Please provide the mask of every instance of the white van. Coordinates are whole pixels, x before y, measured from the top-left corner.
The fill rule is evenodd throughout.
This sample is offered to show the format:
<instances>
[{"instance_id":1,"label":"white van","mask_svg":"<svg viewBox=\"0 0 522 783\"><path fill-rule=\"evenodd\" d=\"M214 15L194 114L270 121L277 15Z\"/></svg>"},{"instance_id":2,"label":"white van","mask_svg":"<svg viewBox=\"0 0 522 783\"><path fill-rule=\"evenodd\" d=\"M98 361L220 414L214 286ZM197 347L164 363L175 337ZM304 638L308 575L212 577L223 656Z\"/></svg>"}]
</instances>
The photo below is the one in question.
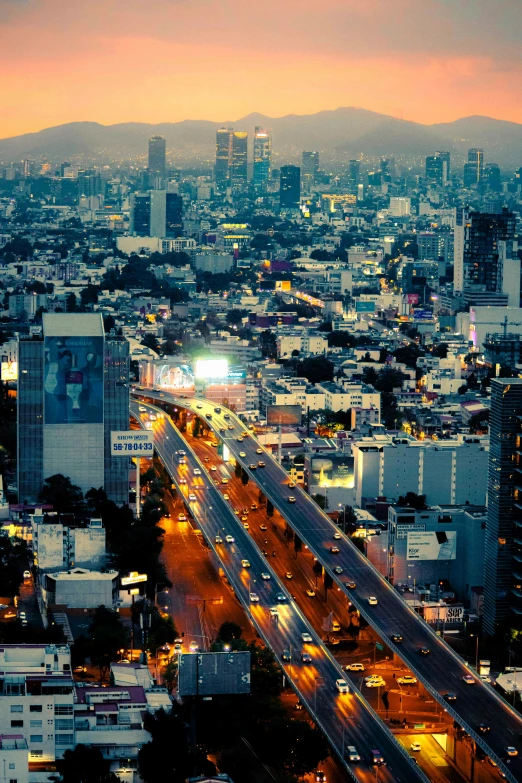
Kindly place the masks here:
<instances>
[{"instance_id":1,"label":"white van","mask_svg":"<svg viewBox=\"0 0 522 783\"><path fill-rule=\"evenodd\" d=\"M337 679L336 682L336 687L339 693L349 693L350 689L348 683L343 679Z\"/></svg>"},{"instance_id":2,"label":"white van","mask_svg":"<svg viewBox=\"0 0 522 783\"><path fill-rule=\"evenodd\" d=\"M361 758L357 751L357 750L354 746L348 745L346 751L346 756L350 762L357 762L361 760Z\"/></svg>"}]
</instances>

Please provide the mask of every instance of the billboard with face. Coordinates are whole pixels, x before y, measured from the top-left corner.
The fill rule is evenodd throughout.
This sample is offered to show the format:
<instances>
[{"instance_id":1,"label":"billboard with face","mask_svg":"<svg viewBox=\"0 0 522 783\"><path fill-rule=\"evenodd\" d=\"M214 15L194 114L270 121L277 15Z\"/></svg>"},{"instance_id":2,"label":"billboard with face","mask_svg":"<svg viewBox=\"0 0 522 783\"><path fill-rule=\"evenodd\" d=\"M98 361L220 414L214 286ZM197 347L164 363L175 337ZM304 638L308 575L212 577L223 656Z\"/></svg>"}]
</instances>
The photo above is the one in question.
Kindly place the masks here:
<instances>
[{"instance_id":1,"label":"billboard with face","mask_svg":"<svg viewBox=\"0 0 522 783\"><path fill-rule=\"evenodd\" d=\"M72 337L50 336L45 338L44 347L44 424L103 423L103 376L104 344L103 337L76 336Z\"/></svg>"}]
</instances>

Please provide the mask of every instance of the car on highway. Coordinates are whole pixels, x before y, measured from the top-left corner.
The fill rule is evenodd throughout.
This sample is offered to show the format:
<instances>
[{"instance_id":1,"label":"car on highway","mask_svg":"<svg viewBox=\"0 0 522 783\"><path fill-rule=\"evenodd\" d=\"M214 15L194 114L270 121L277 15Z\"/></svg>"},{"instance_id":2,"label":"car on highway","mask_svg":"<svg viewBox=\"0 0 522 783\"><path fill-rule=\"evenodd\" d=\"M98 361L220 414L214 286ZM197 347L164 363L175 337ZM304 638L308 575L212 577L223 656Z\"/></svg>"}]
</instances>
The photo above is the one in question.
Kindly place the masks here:
<instances>
[{"instance_id":1,"label":"car on highway","mask_svg":"<svg viewBox=\"0 0 522 783\"><path fill-rule=\"evenodd\" d=\"M249 599L251 603L254 603L259 602L259 596L254 592L250 592L249 595Z\"/></svg>"},{"instance_id":2,"label":"car on highway","mask_svg":"<svg viewBox=\"0 0 522 783\"><path fill-rule=\"evenodd\" d=\"M281 654L281 658L283 662L290 662L291 660L291 654L289 650L285 649L284 649Z\"/></svg>"},{"instance_id":3,"label":"car on highway","mask_svg":"<svg viewBox=\"0 0 522 783\"><path fill-rule=\"evenodd\" d=\"M462 681L468 685L473 685L475 684L475 680L474 677L468 674L462 677Z\"/></svg>"},{"instance_id":4,"label":"car on highway","mask_svg":"<svg viewBox=\"0 0 522 783\"><path fill-rule=\"evenodd\" d=\"M216 466L212 465L210 468L210 471L214 472L218 471L217 470Z\"/></svg>"},{"instance_id":5,"label":"car on highway","mask_svg":"<svg viewBox=\"0 0 522 783\"><path fill-rule=\"evenodd\" d=\"M185 478L180 478L179 480L179 484L182 485L188 484L187 483L187 479Z\"/></svg>"},{"instance_id":6,"label":"car on highway","mask_svg":"<svg viewBox=\"0 0 522 783\"><path fill-rule=\"evenodd\" d=\"M410 746L410 749L415 752L420 752L422 748L421 749L421 744L417 741L413 741Z\"/></svg>"},{"instance_id":7,"label":"car on highway","mask_svg":"<svg viewBox=\"0 0 522 783\"><path fill-rule=\"evenodd\" d=\"M302 652L301 655L301 661L306 664L312 663L312 658L310 654L306 652Z\"/></svg>"},{"instance_id":8,"label":"car on highway","mask_svg":"<svg viewBox=\"0 0 522 783\"><path fill-rule=\"evenodd\" d=\"M427 655L430 654L430 650L428 647L424 646L419 646L418 649L419 654L423 655Z\"/></svg>"},{"instance_id":9,"label":"car on highway","mask_svg":"<svg viewBox=\"0 0 522 783\"><path fill-rule=\"evenodd\" d=\"M265 524L261 524L263 525L260 525L260 529L261 531L265 531L267 530L267 526Z\"/></svg>"},{"instance_id":10,"label":"car on highway","mask_svg":"<svg viewBox=\"0 0 522 783\"><path fill-rule=\"evenodd\" d=\"M391 641L397 644L403 642L403 638L402 635L394 633L390 637Z\"/></svg>"},{"instance_id":11,"label":"car on highway","mask_svg":"<svg viewBox=\"0 0 522 783\"><path fill-rule=\"evenodd\" d=\"M348 671L359 671L363 672L365 669L364 664L360 662L354 662L345 666L345 670Z\"/></svg>"},{"instance_id":12,"label":"car on highway","mask_svg":"<svg viewBox=\"0 0 522 783\"><path fill-rule=\"evenodd\" d=\"M23 578L26 579L30 579L31 577L31 573L29 570L25 570L23 573Z\"/></svg>"},{"instance_id":13,"label":"car on highway","mask_svg":"<svg viewBox=\"0 0 522 783\"><path fill-rule=\"evenodd\" d=\"M246 559L242 559L241 562L243 568L250 568L251 566L250 562Z\"/></svg>"},{"instance_id":14,"label":"car on highway","mask_svg":"<svg viewBox=\"0 0 522 783\"><path fill-rule=\"evenodd\" d=\"M257 469L257 465L253 463L250 463L249 465L249 469L251 470L255 470Z\"/></svg>"},{"instance_id":15,"label":"car on highway","mask_svg":"<svg viewBox=\"0 0 522 783\"><path fill-rule=\"evenodd\" d=\"M506 753L508 757L514 757L518 756L518 749L513 746L507 746L505 749Z\"/></svg>"},{"instance_id":16,"label":"car on highway","mask_svg":"<svg viewBox=\"0 0 522 783\"><path fill-rule=\"evenodd\" d=\"M225 477L221 478L221 484L223 485L227 485L229 483L229 479Z\"/></svg>"},{"instance_id":17,"label":"car on highway","mask_svg":"<svg viewBox=\"0 0 522 783\"><path fill-rule=\"evenodd\" d=\"M271 620L272 620L279 617L279 613L277 608L276 607L272 607L269 609L269 613Z\"/></svg>"},{"instance_id":18,"label":"car on highway","mask_svg":"<svg viewBox=\"0 0 522 783\"><path fill-rule=\"evenodd\" d=\"M271 578L270 574L266 572L262 572L261 575L261 579L266 580L270 580Z\"/></svg>"},{"instance_id":19,"label":"car on highway","mask_svg":"<svg viewBox=\"0 0 522 783\"><path fill-rule=\"evenodd\" d=\"M356 587L356 582L352 580L348 580L345 582L345 586L350 589L355 589Z\"/></svg>"},{"instance_id":20,"label":"car on highway","mask_svg":"<svg viewBox=\"0 0 522 783\"><path fill-rule=\"evenodd\" d=\"M244 438L249 436L249 432L245 430L240 434L244 437Z\"/></svg>"},{"instance_id":21,"label":"car on highway","mask_svg":"<svg viewBox=\"0 0 522 783\"><path fill-rule=\"evenodd\" d=\"M246 522L241 523L243 524L244 529L248 530L249 528L249 524L250 523Z\"/></svg>"},{"instance_id":22,"label":"car on highway","mask_svg":"<svg viewBox=\"0 0 522 783\"><path fill-rule=\"evenodd\" d=\"M288 502L290 503L294 503L296 502L296 498L293 496L289 496L287 499Z\"/></svg>"},{"instance_id":23,"label":"car on highway","mask_svg":"<svg viewBox=\"0 0 522 783\"><path fill-rule=\"evenodd\" d=\"M286 572L285 574L285 578L289 580L293 579L293 573L291 572Z\"/></svg>"},{"instance_id":24,"label":"car on highway","mask_svg":"<svg viewBox=\"0 0 522 783\"><path fill-rule=\"evenodd\" d=\"M367 600L369 605L373 606L378 604L378 599L374 596L369 596Z\"/></svg>"},{"instance_id":25,"label":"car on highway","mask_svg":"<svg viewBox=\"0 0 522 783\"><path fill-rule=\"evenodd\" d=\"M229 500L229 495L226 493L224 493L223 496L224 500Z\"/></svg>"},{"instance_id":26,"label":"car on highway","mask_svg":"<svg viewBox=\"0 0 522 783\"><path fill-rule=\"evenodd\" d=\"M262 454L263 452L263 450L261 448L257 448L256 451L257 454Z\"/></svg>"},{"instance_id":27,"label":"car on highway","mask_svg":"<svg viewBox=\"0 0 522 783\"><path fill-rule=\"evenodd\" d=\"M233 425L228 425L228 429L229 431L234 429Z\"/></svg>"},{"instance_id":28,"label":"car on highway","mask_svg":"<svg viewBox=\"0 0 522 783\"><path fill-rule=\"evenodd\" d=\"M248 516L245 514L243 512L240 518L242 522L244 522L248 521Z\"/></svg>"},{"instance_id":29,"label":"car on highway","mask_svg":"<svg viewBox=\"0 0 522 783\"><path fill-rule=\"evenodd\" d=\"M375 765L382 765L385 763L384 758L382 754L379 750L375 749L374 748L371 752L372 758L372 763Z\"/></svg>"},{"instance_id":30,"label":"car on highway","mask_svg":"<svg viewBox=\"0 0 522 783\"><path fill-rule=\"evenodd\" d=\"M314 777L315 783L327 783L327 778L326 773L325 773L321 770L316 770L314 774Z\"/></svg>"},{"instance_id":31,"label":"car on highway","mask_svg":"<svg viewBox=\"0 0 522 783\"><path fill-rule=\"evenodd\" d=\"M22 619L26 619L26 612L24 611L20 611L19 614L19 618ZM2 610L6 608L8 608L7 605L4 604L0 604L0 606Z\"/></svg>"},{"instance_id":32,"label":"car on highway","mask_svg":"<svg viewBox=\"0 0 522 783\"><path fill-rule=\"evenodd\" d=\"M218 544L222 544L223 542L223 541L222 537L218 535L218 536L215 537L215 543Z\"/></svg>"},{"instance_id":33,"label":"car on highway","mask_svg":"<svg viewBox=\"0 0 522 783\"><path fill-rule=\"evenodd\" d=\"M147 408L144 406L140 405L139 408L139 412L142 413L147 411Z\"/></svg>"},{"instance_id":34,"label":"car on highway","mask_svg":"<svg viewBox=\"0 0 522 783\"><path fill-rule=\"evenodd\" d=\"M200 403L199 402L196 406L197 409L202 409L203 407L204 406Z\"/></svg>"},{"instance_id":35,"label":"car on highway","mask_svg":"<svg viewBox=\"0 0 522 783\"><path fill-rule=\"evenodd\" d=\"M181 521L187 521L187 517L184 513L180 513L178 516L178 520Z\"/></svg>"},{"instance_id":36,"label":"car on highway","mask_svg":"<svg viewBox=\"0 0 522 783\"><path fill-rule=\"evenodd\" d=\"M333 538L336 540L340 540L342 538L340 533L334 533Z\"/></svg>"},{"instance_id":37,"label":"car on highway","mask_svg":"<svg viewBox=\"0 0 522 783\"><path fill-rule=\"evenodd\" d=\"M314 590L309 588L309 589L306 590L306 595L309 597L315 597L316 594Z\"/></svg>"},{"instance_id":38,"label":"car on highway","mask_svg":"<svg viewBox=\"0 0 522 783\"><path fill-rule=\"evenodd\" d=\"M221 413L221 407L216 407L215 409L214 407L214 412L218 414Z\"/></svg>"},{"instance_id":39,"label":"car on highway","mask_svg":"<svg viewBox=\"0 0 522 783\"><path fill-rule=\"evenodd\" d=\"M385 687L387 682L381 677L369 677L365 682L366 687L371 688Z\"/></svg>"},{"instance_id":40,"label":"car on highway","mask_svg":"<svg viewBox=\"0 0 522 783\"><path fill-rule=\"evenodd\" d=\"M278 592L276 595L276 600L279 602L286 602L287 598L285 594L281 592Z\"/></svg>"},{"instance_id":41,"label":"car on highway","mask_svg":"<svg viewBox=\"0 0 522 783\"><path fill-rule=\"evenodd\" d=\"M404 675L402 676L397 678L397 683L401 685L416 685L418 681L417 680L413 675Z\"/></svg>"},{"instance_id":42,"label":"car on highway","mask_svg":"<svg viewBox=\"0 0 522 783\"><path fill-rule=\"evenodd\" d=\"M242 443L244 439L242 438L244 437L238 436L237 438L237 442L238 442Z\"/></svg>"},{"instance_id":43,"label":"car on highway","mask_svg":"<svg viewBox=\"0 0 522 783\"><path fill-rule=\"evenodd\" d=\"M301 701L299 699L294 706L294 710L299 711L303 710L303 706Z\"/></svg>"},{"instance_id":44,"label":"car on highway","mask_svg":"<svg viewBox=\"0 0 522 783\"><path fill-rule=\"evenodd\" d=\"M448 692L444 694L443 698L448 702L455 701L457 700L457 696L455 693L451 692Z\"/></svg>"},{"instance_id":45,"label":"car on highway","mask_svg":"<svg viewBox=\"0 0 522 783\"><path fill-rule=\"evenodd\" d=\"M231 535L226 535L225 539L227 543L234 543L235 541L234 537Z\"/></svg>"},{"instance_id":46,"label":"car on highway","mask_svg":"<svg viewBox=\"0 0 522 783\"><path fill-rule=\"evenodd\" d=\"M335 546L331 546L333 547L330 547L330 552L334 554L338 554L340 551L339 547Z\"/></svg>"},{"instance_id":47,"label":"car on highway","mask_svg":"<svg viewBox=\"0 0 522 783\"><path fill-rule=\"evenodd\" d=\"M240 451L239 454L240 457L242 458L246 457L246 453L244 451Z\"/></svg>"},{"instance_id":48,"label":"car on highway","mask_svg":"<svg viewBox=\"0 0 522 783\"><path fill-rule=\"evenodd\" d=\"M208 420L211 420L212 418L212 414L210 413L206 413L205 416Z\"/></svg>"},{"instance_id":49,"label":"car on highway","mask_svg":"<svg viewBox=\"0 0 522 783\"><path fill-rule=\"evenodd\" d=\"M224 413L223 416L224 419L228 419L230 418L230 414L226 413Z\"/></svg>"},{"instance_id":50,"label":"car on highway","mask_svg":"<svg viewBox=\"0 0 522 783\"><path fill-rule=\"evenodd\" d=\"M263 461L259 461L258 463L258 467L260 468L264 468L265 467L265 463Z\"/></svg>"},{"instance_id":51,"label":"car on highway","mask_svg":"<svg viewBox=\"0 0 522 783\"><path fill-rule=\"evenodd\" d=\"M355 746L350 745L347 746L345 754L347 759L351 762L360 762L361 758Z\"/></svg>"},{"instance_id":52,"label":"car on highway","mask_svg":"<svg viewBox=\"0 0 522 783\"><path fill-rule=\"evenodd\" d=\"M301 638L304 643L312 643L313 641L312 637L309 633L305 632L304 632L302 633L301 634Z\"/></svg>"},{"instance_id":53,"label":"car on highway","mask_svg":"<svg viewBox=\"0 0 522 783\"><path fill-rule=\"evenodd\" d=\"M250 507L251 510L254 511L258 510L258 505L256 503L252 503Z\"/></svg>"},{"instance_id":54,"label":"car on highway","mask_svg":"<svg viewBox=\"0 0 522 783\"><path fill-rule=\"evenodd\" d=\"M489 724L483 722L477 725L477 731L481 734L486 734L490 732L490 728Z\"/></svg>"},{"instance_id":55,"label":"car on highway","mask_svg":"<svg viewBox=\"0 0 522 783\"><path fill-rule=\"evenodd\" d=\"M333 568L334 573L338 574L342 574L343 572L343 568L339 566L337 566Z\"/></svg>"},{"instance_id":56,"label":"car on highway","mask_svg":"<svg viewBox=\"0 0 522 783\"><path fill-rule=\"evenodd\" d=\"M288 487L291 489L295 488L296 485L295 482L292 481L288 483Z\"/></svg>"},{"instance_id":57,"label":"car on highway","mask_svg":"<svg viewBox=\"0 0 522 783\"><path fill-rule=\"evenodd\" d=\"M193 470L194 475L201 475L201 470L198 468L194 468L194 472Z\"/></svg>"},{"instance_id":58,"label":"car on highway","mask_svg":"<svg viewBox=\"0 0 522 783\"><path fill-rule=\"evenodd\" d=\"M197 500L197 498L195 494L191 493L188 496L188 500L191 502L196 502Z\"/></svg>"},{"instance_id":59,"label":"car on highway","mask_svg":"<svg viewBox=\"0 0 522 783\"><path fill-rule=\"evenodd\" d=\"M337 679L336 682L336 688L339 693L349 693L350 689L348 684L346 680L342 679Z\"/></svg>"},{"instance_id":60,"label":"car on highway","mask_svg":"<svg viewBox=\"0 0 522 783\"><path fill-rule=\"evenodd\" d=\"M210 458L207 456L206 455L203 459L204 462L207 463L210 461Z\"/></svg>"}]
</instances>

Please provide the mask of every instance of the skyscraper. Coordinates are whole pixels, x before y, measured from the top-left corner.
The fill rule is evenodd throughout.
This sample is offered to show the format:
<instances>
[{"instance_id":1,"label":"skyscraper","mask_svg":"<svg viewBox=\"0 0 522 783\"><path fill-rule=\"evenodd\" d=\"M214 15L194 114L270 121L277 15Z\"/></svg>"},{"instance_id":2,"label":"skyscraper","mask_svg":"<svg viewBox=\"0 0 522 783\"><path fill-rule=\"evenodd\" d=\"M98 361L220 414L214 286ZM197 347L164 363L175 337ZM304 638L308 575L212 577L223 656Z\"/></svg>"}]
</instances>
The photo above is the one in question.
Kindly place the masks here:
<instances>
[{"instance_id":1,"label":"skyscraper","mask_svg":"<svg viewBox=\"0 0 522 783\"><path fill-rule=\"evenodd\" d=\"M148 155L148 168L150 173L154 177L164 178L166 174L166 139L160 136L154 136L149 140Z\"/></svg>"},{"instance_id":2,"label":"skyscraper","mask_svg":"<svg viewBox=\"0 0 522 783\"><path fill-rule=\"evenodd\" d=\"M442 160L442 184L444 185L448 184L450 180L451 170L451 157L449 151L437 151L436 156Z\"/></svg>"},{"instance_id":3,"label":"skyscraper","mask_svg":"<svg viewBox=\"0 0 522 783\"><path fill-rule=\"evenodd\" d=\"M233 187L241 187L246 185L248 176L248 132L244 131L234 131L232 137L232 153L230 170L231 174L231 180Z\"/></svg>"},{"instance_id":4,"label":"skyscraper","mask_svg":"<svg viewBox=\"0 0 522 783\"><path fill-rule=\"evenodd\" d=\"M18 446L18 488L21 501L36 502L46 478L59 473L66 476L85 493L93 487L104 487L110 499L120 503L128 503L128 463L110 455L110 431L129 429L129 343L124 337L105 337L101 314L43 314L43 335L39 338L19 338L19 375L17 424Z\"/></svg>"},{"instance_id":5,"label":"skyscraper","mask_svg":"<svg viewBox=\"0 0 522 783\"><path fill-rule=\"evenodd\" d=\"M502 188L501 181L501 174L499 166L495 163L491 163L484 167L483 179L488 188L496 192L500 192Z\"/></svg>"},{"instance_id":6,"label":"skyscraper","mask_svg":"<svg viewBox=\"0 0 522 783\"><path fill-rule=\"evenodd\" d=\"M442 185L443 177L443 160L436 155L426 157L425 164L425 175L428 182Z\"/></svg>"},{"instance_id":7,"label":"skyscraper","mask_svg":"<svg viewBox=\"0 0 522 783\"><path fill-rule=\"evenodd\" d=\"M357 194L358 185L360 184L360 160L353 159L349 161L348 172L347 171L348 180L348 186L353 194Z\"/></svg>"},{"instance_id":8,"label":"skyscraper","mask_svg":"<svg viewBox=\"0 0 522 783\"><path fill-rule=\"evenodd\" d=\"M488 509L485 544L484 609L483 623L485 631L492 636L503 621L508 620L521 628L522 602L522 385L522 378L497 378L491 380L490 439L488 494Z\"/></svg>"},{"instance_id":9,"label":"skyscraper","mask_svg":"<svg viewBox=\"0 0 522 783\"><path fill-rule=\"evenodd\" d=\"M219 128L216 132L216 151L215 180L218 188L226 188L230 181L230 169L232 154L232 142L233 130L229 128Z\"/></svg>"},{"instance_id":10,"label":"skyscraper","mask_svg":"<svg viewBox=\"0 0 522 783\"><path fill-rule=\"evenodd\" d=\"M150 236L151 210L151 196L150 192L142 193L132 193L130 199L130 217L129 234L136 236ZM156 191L158 194L162 191Z\"/></svg>"},{"instance_id":11,"label":"skyscraper","mask_svg":"<svg viewBox=\"0 0 522 783\"><path fill-rule=\"evenodd\" d=\"M484 153L483 149L475 148L468 149L468 161L464 168L464 186L470 186L479 183L482 179L484 163Z\"/></svg>"},{"instance_id":12,"label":"skyscraper","mask_svg":"<svg viewBox=\"0 0 522 783\"><path fill-rule=\"evenodd\" d=\"M315 151L302 151L302 161L301 172L303 180L303 185L310 186L315 184L319 168L319 152Z\"/></svg>"},{"instance_id":13,"label":"skyscraper","mask_svg":"<svg viewBox=\"0 0 522 783\"><path fill-rule=\"evenodd\" d=\"M265 182L269 179L271 168L271 134L260 127L256 125L255 129L253 147L253 181L256 188L262 187Z\"/></svg>"},{"instance_id":14,"label":"skyscraper","mask_svg":"<svg viewBox=\"0 0 522 783\"><path fill-rule=\"evenodd\" d=\"M280 170L280 209L299 209L301 190L301 170L298 166L289 165L287 166L282 166Z\"/></svg>"}]
</instances>

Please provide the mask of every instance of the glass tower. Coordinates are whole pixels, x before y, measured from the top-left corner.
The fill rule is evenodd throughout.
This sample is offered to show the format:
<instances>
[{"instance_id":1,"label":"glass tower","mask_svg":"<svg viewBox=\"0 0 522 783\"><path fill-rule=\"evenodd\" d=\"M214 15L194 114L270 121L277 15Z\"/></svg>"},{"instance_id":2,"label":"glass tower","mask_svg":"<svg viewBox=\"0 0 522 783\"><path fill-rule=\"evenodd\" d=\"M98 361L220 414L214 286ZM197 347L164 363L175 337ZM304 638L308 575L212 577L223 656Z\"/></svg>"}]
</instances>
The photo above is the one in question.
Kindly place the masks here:
<instances>
[{"instance_id":1,"label":"glass tower","mask_svg":"<svg viewBox=\"0 0 522 783\"><path fill-rule=\"evenodd\" d=\"M301 170L298 166L289 165L287 166L282 166L280 170L280 209L299 209L301 190Z\"/></svg>"},{"instance_id":2,"label":"glass tower","mask_svg":"<svg viewBox=\"0 0 522 783\"><path fill-rule=\"evenodd\" d=\"M229 128L219 128L216 132L216 153L215 178L217 186L222 188L226 188L230 181L230 170L232 151L232 142L233 130Z\"/></svg>"},{"instance_id":3,"label":"glass tower","mask_svg":"<svg viewBox=\"0 0 522 783\"><path fill-rule=\"evenodd\" d=\"M271 168L271 134L258 126L255 129L253 148L253 165L254 163L253 178L255 187L260 187L269 179Z\"/></svg>"},{"instance_id":4,"label":"glass tower","mask_svg":"<svg viewBox=\"0 0 522 783\"><path fill-rule=\"evenodd\" d=\"M248 132L244 131L234 131L232 139L231 177L232 185L236 187L246 186L248 174Z\"/></svg>"},{"instance_id":5,"label":"glass tower","mask_svg":"<svg viewBox=\"0 0 522 783\"><path fill-rule=\"evenodd\" d=\"M151 175L158 177L164 178L166 174L166 139L160 136L154 136L149 140L148 155L148 168Z\"/></svg>"}]
</instances>

